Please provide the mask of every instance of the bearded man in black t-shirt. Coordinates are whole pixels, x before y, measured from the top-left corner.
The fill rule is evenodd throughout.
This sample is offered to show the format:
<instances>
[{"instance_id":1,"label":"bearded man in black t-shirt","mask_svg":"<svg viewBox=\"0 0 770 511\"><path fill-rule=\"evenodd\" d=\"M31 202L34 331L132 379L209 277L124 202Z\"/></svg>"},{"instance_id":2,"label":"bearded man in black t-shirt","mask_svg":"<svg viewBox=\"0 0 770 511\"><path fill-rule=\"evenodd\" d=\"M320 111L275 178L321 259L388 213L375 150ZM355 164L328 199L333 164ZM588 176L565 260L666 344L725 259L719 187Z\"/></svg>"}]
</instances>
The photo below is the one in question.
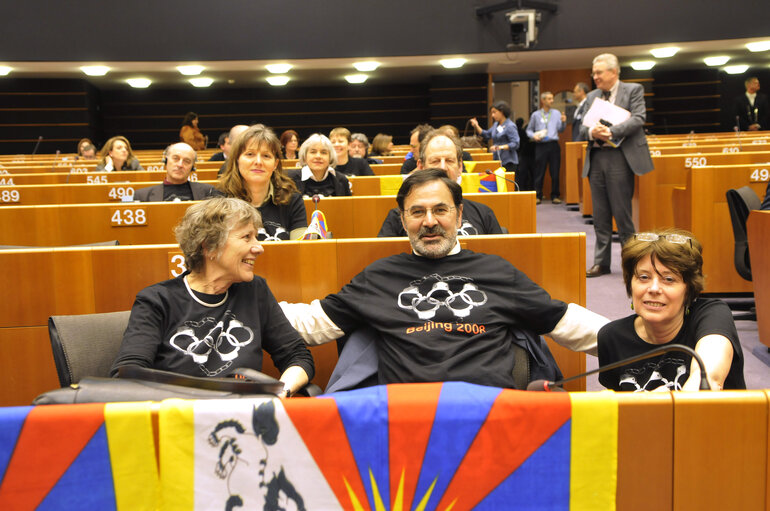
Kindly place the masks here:
<instances>
[{"instance_id":1,"label":"bearded man in black t-shirt","mask_svg":"<svg viewBox=\"0 0 770 511\"><path fill-rule=\"evenodd\" d=\"M313 344L328 342L365 326L371 326L380 336L377 344L379 383L461 381L492 386L513 388L514 329L550 335L556 342L574 350L596 354L596 333L608 320L579 306L552 299L547 292L502 258L461 249L457 239L457 230L462 224L464 207L461 187L441 169L428 169L411 174L400 188L397 197L402 223L409 237L412 252L386 257L369 265L339 292L308 304L281 304L286 316L307 342Z\"/></svg>"}]
</instances>

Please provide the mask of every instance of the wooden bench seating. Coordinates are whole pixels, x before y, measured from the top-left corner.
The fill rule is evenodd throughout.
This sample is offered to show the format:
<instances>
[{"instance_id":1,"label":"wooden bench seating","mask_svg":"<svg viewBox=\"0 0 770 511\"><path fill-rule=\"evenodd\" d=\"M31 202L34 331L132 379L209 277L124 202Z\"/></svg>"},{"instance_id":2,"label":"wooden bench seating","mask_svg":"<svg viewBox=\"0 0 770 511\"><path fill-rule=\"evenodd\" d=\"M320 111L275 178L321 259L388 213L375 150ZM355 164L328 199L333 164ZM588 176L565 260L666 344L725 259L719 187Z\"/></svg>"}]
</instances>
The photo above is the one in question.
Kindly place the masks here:
<instances>
[{"instance_id":1,"label":"wooden bench seating","mask_svg":"<svg viewBox=\"0 0 770 511\"><path fill-rule=\"evenodd\" d=\"M0 205L81 204L107 202L120 202L123 197L132 197L137 190L159 184L165 178L165 172L131 171L117 173L79 174L54 173L50 174L27 174L4 177L0 176ZM405 175L395 176L353 176L349 178L354 195L395 195ZM192 180L216 185L216 171L208 170L200 170L191 176ZM484 174L464 174L464 190L479 191L478 181ZM514 181L516 173L506 173L507 180ZM514 187L510 182L507 186Z\"/></svg>"},{"instance_id":2,"label":"wooden bench seating","mask_svg":"<svg viewBox=\"0 0 770 511\"><path fill-rule=\"evenodd\" d=\"M130 309L137 291L177 274L180 253L177 245L169 245L20 250L0 251L0 277L13 297L0 310L0 406L28 404L35 395L58 386L46 325L50 315L95 313ZM410 249L406 238L383 239L266 243L264 254L258 259L255 271L266 278L277 299L293 302L307 302L338 290L371 261ZM484 236L462 238L460 244L469 249L498 255L513 263L556 298L585 305L585 233ZM332 343L312 349L318 366L315 382L325 385L336 361L336 345ZM585 371L585 356L551 344L555 356L566 377ZM582 381L573 386L572 390L584 390L586 384Z\"/></svg>"},{"instance_id":3,"label":"wooden bench seating","mask_svg":"<svg viewBox=\"0 0 770 511\"><path fill-rule=\"evenodd\" d=\"M63 246L117 239L123 245L170 243L174 242L172 229L192 202L162 203L113 203L24 206L0 206L0 225L4 226L0 234L0 245ZM336 238L376 237L389 209L396 207L395 196L326 197L318 204L326 217L328 227ZM511 233L536 232L535 192L509 192L490 194L465 194L468 198L487 204L495 211L499 221ZM80 185L101 194L112 185ZM312 201L306 198L306 209L309 217L314 208ZM106 187L99 192L99 186ZM5 190L0 190L0 198Z\"/></svg>"},{"instance_id":4,"label":"wooden bench seating","mask_svg":"<svg viewBox=\"0 0 770 511\"><path fill-rule=\"evenodd\" d=\"M676 226L691 231L702 242L704 259L703 270L706 280L705 293L732 293L751 292L753 288L752 283L742 279L734 268L734 241L730 216L726 199L726 191L731 188L737 189L747 185L751 186L760 197L764 196L765 189L767 185L767 172L765 172L764 182L753 180L751 175L759 169L754 165L717 165L690 168L686 178L686 185L673 190L672 199Z\"/></svg>"}]
</instances>

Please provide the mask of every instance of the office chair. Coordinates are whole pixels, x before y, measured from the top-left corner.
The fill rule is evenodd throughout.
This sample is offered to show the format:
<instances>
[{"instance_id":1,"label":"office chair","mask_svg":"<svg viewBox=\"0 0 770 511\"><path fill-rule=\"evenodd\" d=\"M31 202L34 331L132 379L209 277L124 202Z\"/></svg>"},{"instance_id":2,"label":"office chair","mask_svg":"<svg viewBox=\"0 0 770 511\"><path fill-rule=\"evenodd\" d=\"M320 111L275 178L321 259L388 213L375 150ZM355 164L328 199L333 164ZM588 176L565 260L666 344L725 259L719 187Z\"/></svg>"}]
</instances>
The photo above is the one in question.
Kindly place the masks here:
<instances>
[{"instance_id":1,"label":"office chair","mask_svg":"<svg viewBox=\"0 0 770 511\"><path fill-rule=\"evenodd\" d=\"M738 189L729 189L726 193L727 202L732 224L734 239L734 263L736 270L742 278L748 281L752 280L751 268L749 255L746 224L750 211L759 209L761 201L751 187L745 186ZM751 320L756 320L755 308L751 307L751 312L734 316L734 319Z\"/></svg>"},{"instance_id":2,"label":"office chair","mask_svg":"<svg viewBox=\"0 0 770 511\"><path fill-rule=\"evenodd\" d=\"M108 377L110 369L118 353L131 311L120 312L61 316L51 316L48 321L49 333L55 365L61 386L65 387L78 382L84 377Z\"/></svg>"}]
</instances>

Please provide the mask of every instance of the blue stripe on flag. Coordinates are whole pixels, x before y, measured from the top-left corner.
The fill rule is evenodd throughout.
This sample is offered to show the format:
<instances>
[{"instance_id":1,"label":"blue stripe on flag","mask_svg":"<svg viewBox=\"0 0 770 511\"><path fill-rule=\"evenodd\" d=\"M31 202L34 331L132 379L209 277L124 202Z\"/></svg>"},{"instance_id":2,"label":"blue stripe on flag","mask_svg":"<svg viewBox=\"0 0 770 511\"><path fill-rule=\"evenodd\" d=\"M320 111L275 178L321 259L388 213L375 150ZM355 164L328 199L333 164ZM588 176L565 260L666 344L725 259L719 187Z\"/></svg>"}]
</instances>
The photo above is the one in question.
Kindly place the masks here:
<instances>
[{"instance_id":1,"label":"blue stripe on flag","mask_svg":"<svg viewBox=\"0 0 770 511\"><path fill-rule=\"evenodd\" d=\"M501 391L500 388L490 387L458 382L445 382L442 388L431 433L415 495L415 502L419 502L428 491L436 479L436 484L432 492L426 509L434 509L443 494L481 426L484 422L493 403Z\"/></svg>"},{"instance_id":2,"label":"blue stripe on flag","mask_svg":"<svg viewBox=\"0 0 770 511\"><path fill-rule=\"evenodd\" d=\"M473 509L484 510L515 509L519 511L537 510L542 511L568 511L570 504L570 475L571 421L567 421L515 471Z\"/></svg>"},{"instance_id":3,"label":"blue stripe on flag","mask_svg":"<svg viewBox=\"0 0 770 511\"><path fill-rule=\"evenodd\" d=\"M12 456L20 433L28 413L34 407L28 406L16 407L0 408L0 483L3 479L8 465Z\"/></svg>"},{"instance_id":4,"label":"blue stripe on flag","mask_svg":"<svg viewBox=\"0 0 770 511\"><path fill-rule=\"evenodd\" d=\"M113 479L106 433L106 428L103 423L95 434L48 494L37 509L42 510L63 510L86 509L112 510L116 508Z\"/></svg>"},{"instance_id":5,"label":"blue stripe on flag","mask_svg":"<svg viewBox=\"0 0 770 511\"><path fill-rule=\"evenodd\" d=\"M378 493L385 502L390 499L389 478L388 439L389 433L387 388L383 386L377 386L357 390L332 394L347 434L349 444L357 464L361 479L373 508L374 499L369 471L370 469L376 481Z\"/></svg>"}]
</instances>

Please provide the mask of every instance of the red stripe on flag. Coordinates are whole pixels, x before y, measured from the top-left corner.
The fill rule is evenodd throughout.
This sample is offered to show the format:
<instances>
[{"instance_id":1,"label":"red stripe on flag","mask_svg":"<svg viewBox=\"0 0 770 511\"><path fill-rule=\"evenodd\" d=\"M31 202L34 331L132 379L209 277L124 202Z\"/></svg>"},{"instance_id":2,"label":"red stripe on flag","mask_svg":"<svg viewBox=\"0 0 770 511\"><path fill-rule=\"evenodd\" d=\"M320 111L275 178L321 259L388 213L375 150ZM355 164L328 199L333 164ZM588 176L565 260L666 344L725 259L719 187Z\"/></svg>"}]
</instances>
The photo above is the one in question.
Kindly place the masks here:
<instances>
[{"instance_id":1,"label":"red stripe on flag","mask_svg":"<svg viewBox=\"0 0 770 511\"><path fill-rule=\"evenodd\" d=\"M412 509L412 501L419 478L423 460L430 436L442 386L442 383L428 383L419 385L419 392L415 392L416 385L387 385L389 403L398 403L398 406L389 406L388 414L389 420L390 497L391 509L393 508L402 473L404 474L403 503L402 509Z\"/></svg>"},{"instance_id":2,"label":"red stripe on flag","mask_svg":"<svg viewBox=\"0 0 770 511\"><path fill-rule=\"evenodd\" d=\"M536 393L513 390L503 390L493 405L485 422L467 452L436 509L445 509L454 502L453 509L471 509L475 506L525 461L571 417L571 404L568 393ZM489 456L496 452L498 456Z\"/></svg>"},{"instance_id":3,"label":"red stripe on flag","mask_svg":"<svg viewBox=\"0 0 770 511\"><path fill-rule=\"evenodd\" d=\"M38 406L29 411L0 489L0 509L32 509L39 505L91 439L104 422L104 403L93 404L57 405Z\"/></svg>"},{"instance_id":4,"label":"red stripe on flag","mask_svg":"<svg viewBox=\"0 0 770 511\"><path fill-rule=\"evenodd\" d=\"M284 408L330 487L345 510L353 508L345 480L364 509L369 509L366 491L361 480L357 466L347 438L346 432L335 401L329 398L299 399L282 400Z\"/></svg>"}]
</instances>

